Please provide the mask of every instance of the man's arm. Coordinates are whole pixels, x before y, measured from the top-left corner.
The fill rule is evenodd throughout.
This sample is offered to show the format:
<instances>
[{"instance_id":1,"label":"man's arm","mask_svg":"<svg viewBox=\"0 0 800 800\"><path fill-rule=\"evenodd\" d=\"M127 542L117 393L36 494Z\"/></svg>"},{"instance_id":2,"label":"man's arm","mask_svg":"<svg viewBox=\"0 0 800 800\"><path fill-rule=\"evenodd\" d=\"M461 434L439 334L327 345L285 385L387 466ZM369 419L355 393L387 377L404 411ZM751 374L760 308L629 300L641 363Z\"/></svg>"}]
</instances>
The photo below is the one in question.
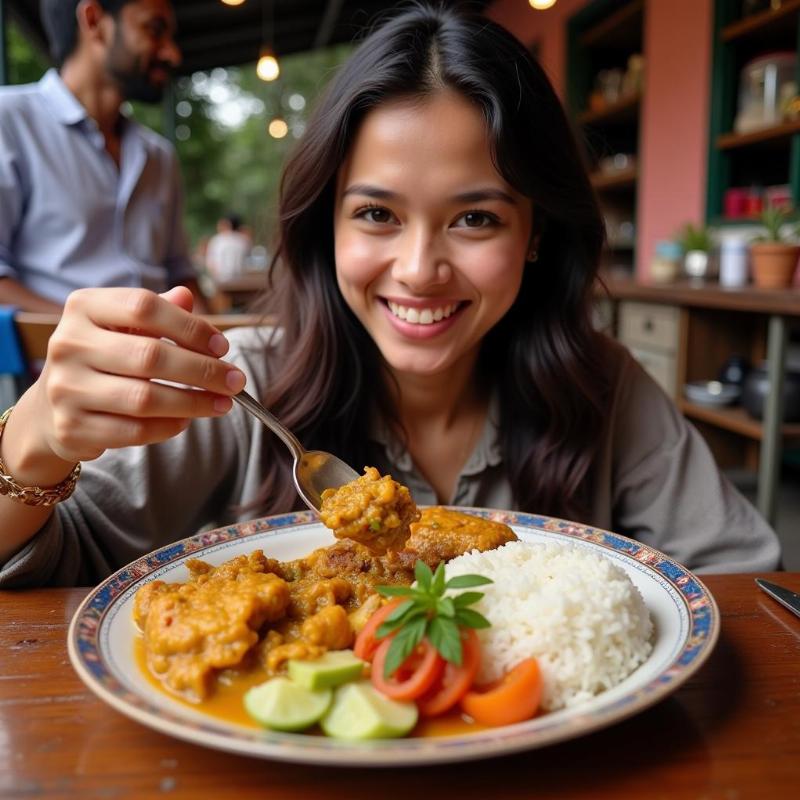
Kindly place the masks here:
<instances>
[{"instance_id":1,"label":"man's arm","mask_svg":"<svg viewBox=\"0 0 800 800\"><path fill-rule=\"evenodd\" d=\"M0 276L0 305L10 305L24 311L44 313L61 313L63 309L62 305L47 299L31 291L13 278Z\"/></svg>"}]
</instances>

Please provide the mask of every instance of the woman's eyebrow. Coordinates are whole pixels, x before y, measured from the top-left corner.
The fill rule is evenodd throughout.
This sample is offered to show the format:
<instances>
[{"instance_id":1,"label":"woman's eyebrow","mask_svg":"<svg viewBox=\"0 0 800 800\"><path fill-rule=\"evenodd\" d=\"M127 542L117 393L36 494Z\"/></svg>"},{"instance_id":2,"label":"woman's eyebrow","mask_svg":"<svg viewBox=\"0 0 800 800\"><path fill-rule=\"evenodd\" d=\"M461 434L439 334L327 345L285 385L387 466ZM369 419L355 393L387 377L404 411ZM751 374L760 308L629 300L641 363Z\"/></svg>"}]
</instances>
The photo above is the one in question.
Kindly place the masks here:
<instances>
[{"instance_id":1,"label":"woman's eyebrow","mask_svg":"<svg viewBox=\"0 0 800 800\"><path fill-rule=\"evenodd\" d=\"M516 206L517 202L513 196L506 192L500 189L487 187L473 190L466 192L457 194L453 199L459 202L471 203L475 203L488 200L496 200Z\"/></svg>"},{"instance_id":2,"label":"woman's eyebrow","mask_svg":"<svg viewBox=\"0 0 800 800\"><path fill-rule=\"evenodd\" d=\"M461 203L476 203L488 200L495 200L516 206L517 202L513 196L503 190L492 187L485 187L472 190L454 195L451 200ZM398 193L369 184L353 184L344 190L342 197L355 194L387 201L404 201L404 196Z\"/></svg>"},{"instance_id":3,"label":"woman's eyebrow","mask_svg":"<svg viewBox=\"0 0 800 800\"><path fill-rule=\"evenodd\" d=\"M405 198L401 194L375 186L366 184L353 184L345 189L342 195L344 197L355 194L388 201L393 200L402 200Z\"/></svg>"}]
</instances>

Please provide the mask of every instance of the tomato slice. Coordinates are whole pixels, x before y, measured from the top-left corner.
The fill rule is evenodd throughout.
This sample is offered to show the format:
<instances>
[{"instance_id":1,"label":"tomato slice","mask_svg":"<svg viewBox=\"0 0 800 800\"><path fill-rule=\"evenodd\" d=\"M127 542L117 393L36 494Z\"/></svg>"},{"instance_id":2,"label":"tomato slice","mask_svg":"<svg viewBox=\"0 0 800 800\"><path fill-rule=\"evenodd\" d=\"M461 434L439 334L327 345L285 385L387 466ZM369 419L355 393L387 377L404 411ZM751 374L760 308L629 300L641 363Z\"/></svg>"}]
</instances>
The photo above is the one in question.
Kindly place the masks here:
<instances>
[{"instance_id":1,"label":"tomato slice","mask_svg":"<svg viewBox=\"0 0 800 800\"><path fill-rule=\"evenodd\" d=\"M541 673L536 659L532 658L521 662L505 675L498 684L485 691L469 691L461 700L461 706L464 712L480 723L490 726L506 725L522 721L533 717L540 703L542 688Z\"/></svg>"},{"instance_id":2,"label":"tomato slice","mask_svg":"<svg viewBox=\"0 0 800 800\"><path fill-rule=\"evenodd\" d=\"M378 691L394 700L415 700L426 692L437 680L441 675L445 662L426 637L395 672L388 678L384 677L384 667L388 652L392 642L391 638L382 641L375 652L371 673L372 683Z\"/></svg>"},{"instance_id":3,"label":"tomato slice","mask_svg":"<svg viewBox=\"0 0 800 800\"><path fill-rule=\"evenodd\" d=\"M418 706L420 714L425 717L434 717L444 713L456 705L469 690L480 667L480 647L478 637L473 628L462 629L462 662L459 666L446 661L441 679L438 683L432 686L429 692L418 700Z\"/></svg>"},{"instance_id":4,"label":"tomato slice","mask_svg":"<svg viewBox=\"0 0 800 800\"><path fill-rule=\"evenodd\" d=\"M366 661L371 661L378 647L382 640L376 638L377 630L396 607L407 598L395 598L374 612L356 638L354 646L354 653L356 657Z\"/></svg>"}]
</instances>

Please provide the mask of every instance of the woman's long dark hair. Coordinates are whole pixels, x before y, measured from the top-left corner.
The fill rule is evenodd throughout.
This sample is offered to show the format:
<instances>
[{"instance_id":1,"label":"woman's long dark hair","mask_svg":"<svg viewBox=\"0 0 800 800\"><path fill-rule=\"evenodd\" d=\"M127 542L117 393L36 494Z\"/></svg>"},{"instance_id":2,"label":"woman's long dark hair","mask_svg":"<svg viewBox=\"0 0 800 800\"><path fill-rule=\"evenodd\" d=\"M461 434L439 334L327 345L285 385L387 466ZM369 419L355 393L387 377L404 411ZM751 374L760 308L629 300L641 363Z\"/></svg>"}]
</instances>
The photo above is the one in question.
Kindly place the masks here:
<instances>
[{"instance_id":1,"label":"woman's long dark hair","mask_svg":"<svg viewBox=\"0 0 800 800\"><path fill-rule=\"evenodd\" d=\"M483 341L480 367L499 393L504 464L518 509L581 518L587 509L589 469L603 431L608 379L604 372L602 338L592 331L590 305L604 231L602 219L566 116L544 72L512 34L486 18L417 3L377 29L359 47L329 84L284 172L281 187L276 284L263 309L278 318L283 335L270 360L271 381L265 402L293 429L308 448L330 450L358 468L372 461L367 429L375 414L396 425L396 412L390 400L377 347L346 304L336 284L333 233L335 184L338 170L366 113L390 99L422 96L447 88L471 100L485 117L497 169L510 184L533 201L539 258L526 266L520 292L512 308ZM266 460L261 500L267 511L283 510L297 503L283 457L275 459L276 450Z\"/></svg>"}]
</instances>

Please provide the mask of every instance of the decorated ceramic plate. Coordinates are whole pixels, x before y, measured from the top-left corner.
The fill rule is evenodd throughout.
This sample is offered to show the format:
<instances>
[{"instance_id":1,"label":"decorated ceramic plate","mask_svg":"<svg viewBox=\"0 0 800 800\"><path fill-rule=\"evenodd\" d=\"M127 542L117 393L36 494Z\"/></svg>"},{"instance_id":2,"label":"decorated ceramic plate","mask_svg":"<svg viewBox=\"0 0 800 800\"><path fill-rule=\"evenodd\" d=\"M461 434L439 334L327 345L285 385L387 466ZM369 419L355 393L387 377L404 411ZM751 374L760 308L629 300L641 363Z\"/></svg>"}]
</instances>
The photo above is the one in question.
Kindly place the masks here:
<instances>
[{"instance_id":1,"label":"decorated ceramic plate","mask_svg":"<svg viewBox=\"0 0 800 800\"><path fill-rule=\"evenodd\" d=\"M460 509L508 524L524 543L567 542L602 553L624 569L642 595L654 624L653 651L625 681L580 705L544 714L523 723L473 732L354 743L314 735L273 732L211 716L157 688L142 668L136 650L138 634L132 615L135 594L145 583L157 579L168 582L185 581L190 577L184 562L198 557L214 565L261 548L267 556L283 560L296 559L333 542L332 534L309 512L269 517L200 534L160 549L118 571L90 593L73 618L68 635L69 654L76 671L92 691L111 706L144 725L197 744L252 756L286 761L345 766L395 766L450 762L502 755L570 739L607 726L639 712L673 692L700 667L712 651L719 634L719 613L711 594L691 572L659 552L620 535L543 516L478 509Z\"/></svg>"}]
</instances>

